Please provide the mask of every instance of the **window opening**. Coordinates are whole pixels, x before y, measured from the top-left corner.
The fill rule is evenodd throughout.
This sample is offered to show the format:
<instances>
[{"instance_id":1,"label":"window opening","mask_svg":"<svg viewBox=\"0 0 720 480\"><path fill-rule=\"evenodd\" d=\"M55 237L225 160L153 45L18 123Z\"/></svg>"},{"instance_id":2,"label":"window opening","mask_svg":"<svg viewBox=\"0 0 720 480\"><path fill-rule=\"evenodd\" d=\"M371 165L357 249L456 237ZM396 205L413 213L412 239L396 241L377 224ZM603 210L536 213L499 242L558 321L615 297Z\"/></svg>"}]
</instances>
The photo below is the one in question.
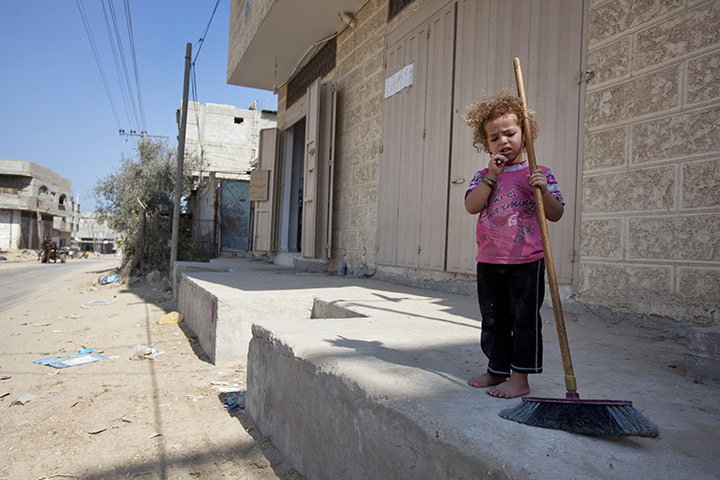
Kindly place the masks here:
<instances>
[{"instance_id":1,"label":"window opening","mask_svg":"<svg viewBox=\"0 0 720 480\"><path fill-rule=\"evenodd\" d=\"M388 22L392 20L396 16L408 5L414 0L390 0L388 6Z\"/></svg>"}]
</instances>

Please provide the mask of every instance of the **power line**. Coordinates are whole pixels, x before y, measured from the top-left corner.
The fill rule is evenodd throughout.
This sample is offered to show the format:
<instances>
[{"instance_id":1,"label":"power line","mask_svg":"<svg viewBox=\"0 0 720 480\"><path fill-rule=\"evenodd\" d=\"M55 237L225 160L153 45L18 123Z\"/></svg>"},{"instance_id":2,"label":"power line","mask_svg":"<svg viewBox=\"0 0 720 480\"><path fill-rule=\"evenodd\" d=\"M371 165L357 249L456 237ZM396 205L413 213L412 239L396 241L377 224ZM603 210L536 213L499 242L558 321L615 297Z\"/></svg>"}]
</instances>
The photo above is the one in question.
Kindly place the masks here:
<instances>
[{"instance_id":1,"label":"power line","mask_svg":"<svg viewBox=\"0 0 720 480\"><path fill-rule=\"evenodd\" d=\"M134 116L138 126L142 126L139 117L137 109L134 100L135 95L134 94L130 80L127 64L122 43L122 39L119 28L114 6L112 0L107 0L110 11L116 39L118 44L118 49L122 65L122 68L126 82L125 84L128 90L129 96L131 100L130 105Z\"/></svg>"},{"instance_id":2,"label":"power line","mask_svg":"<svg viewBox=\"0 0 720 480\"><path fill-rule=\"evenodd\" d=\"M206 37L219 4L220 0L217 0L207 25L198 42L198 46L196 54L191 64L191 82L192 98L195 105L195 113L197 129L198 141L200 152L200 167L201 177L204 164L204 150L199 115L199 103L197 90L196 69L195 63L198 58Z\"/></svg>"},{"instance_id":3,"label":"power line","mask_svg":"<svg viewBox=\"0 0 720 480\"><path fill-rule=\"evenodd\" d=\"M198 43L199 43L195 58L193 59L192 64L194 65L198 57L203 45L203 43L209 30L211 24L216 11L219 4L220 0L217 0L208 23Z\"/></svg>"},{"instance_id":4,"label":"power line","mask_svg":"<svg viewBox=\"0 0 720 480\"><path fill-rule=\"evenodd\" d=\"M132 57L135 76L139 108L142 122L141 125L144 131L146 129L146 122L139 77L139 72L135 50L135 46L130 9L128 0L123 0L126 14L126 20L128 28L128 34Z\"/></svg>"},{"instance_id":5,"label":"power line","mask_svg":"<svg viewBox=\"0 0 720 480\"><path fill-rule=\"evenodd\" d=\"M198 101L197 87L196 74L196 69L194 63L191 66L191 86L194 106L196 121L198 139L198 143L200 151L200 163L199 170L202 174L204 163L204 149L203 144L202 133L200 125L199 113L200 105Z\"/></svg>"},{"instance_id":6,"label":"power line","mask_svg":"<svg viewBox=\"0 0 720 480\"><path fill-rule=\"evenodd\" d=\"M84 10L80 0L76 0L77 5L83 22L94 57L100 73L101 78L117 124L120 129L120 123L118 115L107 81L99 56L95 42Z\"/></svg>"},{"instance_id":7,"label":"power line","mask_svg":"<svg viewBox=\"0 0 720 480\"><path fill-rule=\"evenodd\" d=\"M130 126L134 125L132 120L130 104L131 99L128 97L127 90L124 85L123 78L121 74L121 68L118 56L117 48L113 32L108 16L106 7L104 2L101 2L108 37L111 47L117 78L119 84L125 110L127 121ZM138 128L139 127L136 123L134 127Z\"/></svg>"}]
</instances>

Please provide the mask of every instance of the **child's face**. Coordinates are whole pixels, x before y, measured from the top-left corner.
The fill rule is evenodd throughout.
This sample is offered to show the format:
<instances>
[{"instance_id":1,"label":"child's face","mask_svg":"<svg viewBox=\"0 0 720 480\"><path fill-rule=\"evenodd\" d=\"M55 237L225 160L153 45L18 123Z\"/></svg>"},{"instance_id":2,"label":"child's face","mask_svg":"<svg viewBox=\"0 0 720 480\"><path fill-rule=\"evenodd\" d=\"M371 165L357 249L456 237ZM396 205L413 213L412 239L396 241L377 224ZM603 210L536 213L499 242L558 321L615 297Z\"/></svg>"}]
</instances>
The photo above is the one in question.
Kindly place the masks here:
<instances>
[{"instance_id":1,"label":"child's face","mask_svg":"<svg viewBox=\"0 0 720 480\"><path fill-rule=\"evenodd\" d=\"M513 163L523 160L521 155L523 144L522 131L514 114L505 114L497 118L487 121L484 126L488 139L490 150L493 155L500 154L507 158L507 163Z\"/></svg>"}]
</instances>

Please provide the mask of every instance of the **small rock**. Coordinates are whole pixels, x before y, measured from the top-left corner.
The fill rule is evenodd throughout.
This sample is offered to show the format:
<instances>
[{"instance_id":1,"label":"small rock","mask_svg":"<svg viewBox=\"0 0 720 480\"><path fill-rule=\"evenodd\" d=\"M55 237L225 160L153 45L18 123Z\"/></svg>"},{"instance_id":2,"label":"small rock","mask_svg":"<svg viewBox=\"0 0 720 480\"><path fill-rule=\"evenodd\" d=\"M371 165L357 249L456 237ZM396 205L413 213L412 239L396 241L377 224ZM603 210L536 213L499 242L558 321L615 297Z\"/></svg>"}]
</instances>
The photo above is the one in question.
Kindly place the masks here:
<instances>
[{"instance_id":1,"label":"small rock","mask_svg":"<svg viewBox=\"0 0 720 480\"><path fill-rule=\"evenodd\" d=\"M155 270L145 275L145 280L149 283L151 283L161 279L162 277L161 273L157 270Z\"/></svg>"},{"instance_id":2,"label":"small rock","mask_svg":"<svg viewBox=\"0 0 720 480\"><path fill-rule=\"evenodd\" d=\"M35 399L35 396L31 394L25 394L20 397L12 402L10 406L19 405L24 405L28 402L29 402Z\"/></svg>"}]
</instances>

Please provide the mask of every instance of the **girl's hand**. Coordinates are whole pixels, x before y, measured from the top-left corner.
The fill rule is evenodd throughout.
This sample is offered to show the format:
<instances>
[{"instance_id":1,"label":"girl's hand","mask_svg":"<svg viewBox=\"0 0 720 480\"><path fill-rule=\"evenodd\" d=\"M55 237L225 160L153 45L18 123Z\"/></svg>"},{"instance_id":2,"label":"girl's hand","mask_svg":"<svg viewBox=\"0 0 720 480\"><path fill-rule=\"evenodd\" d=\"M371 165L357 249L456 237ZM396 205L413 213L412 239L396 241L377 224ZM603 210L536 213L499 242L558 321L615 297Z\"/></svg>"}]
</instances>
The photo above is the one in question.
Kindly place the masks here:
<instances>
[{"instance_id":1,"label":"girl's hand","mask_svg":"<svg viewBox=\"0 0 720 480\"><path fill-rule=\"evenodd\" d=\"M498 154L494 154L496 155L492 155L488 165L488 169L489 173L494 175L496 180L497 177L502 171L504 167L508 160L504 155Z\"/></svg>"},{"instance_id":2,"label":"girl's hand","mask_svg":"<svg viewBox=\"0 0 720 480\"><path fill-rule=\"evenodd\" d=\"M541 193L545 193L547 190L547 179L545 173L540 169L538 168L532 172L528 177L529 182L533 187L540 187Z\"/></svg>"}]
</instances>

